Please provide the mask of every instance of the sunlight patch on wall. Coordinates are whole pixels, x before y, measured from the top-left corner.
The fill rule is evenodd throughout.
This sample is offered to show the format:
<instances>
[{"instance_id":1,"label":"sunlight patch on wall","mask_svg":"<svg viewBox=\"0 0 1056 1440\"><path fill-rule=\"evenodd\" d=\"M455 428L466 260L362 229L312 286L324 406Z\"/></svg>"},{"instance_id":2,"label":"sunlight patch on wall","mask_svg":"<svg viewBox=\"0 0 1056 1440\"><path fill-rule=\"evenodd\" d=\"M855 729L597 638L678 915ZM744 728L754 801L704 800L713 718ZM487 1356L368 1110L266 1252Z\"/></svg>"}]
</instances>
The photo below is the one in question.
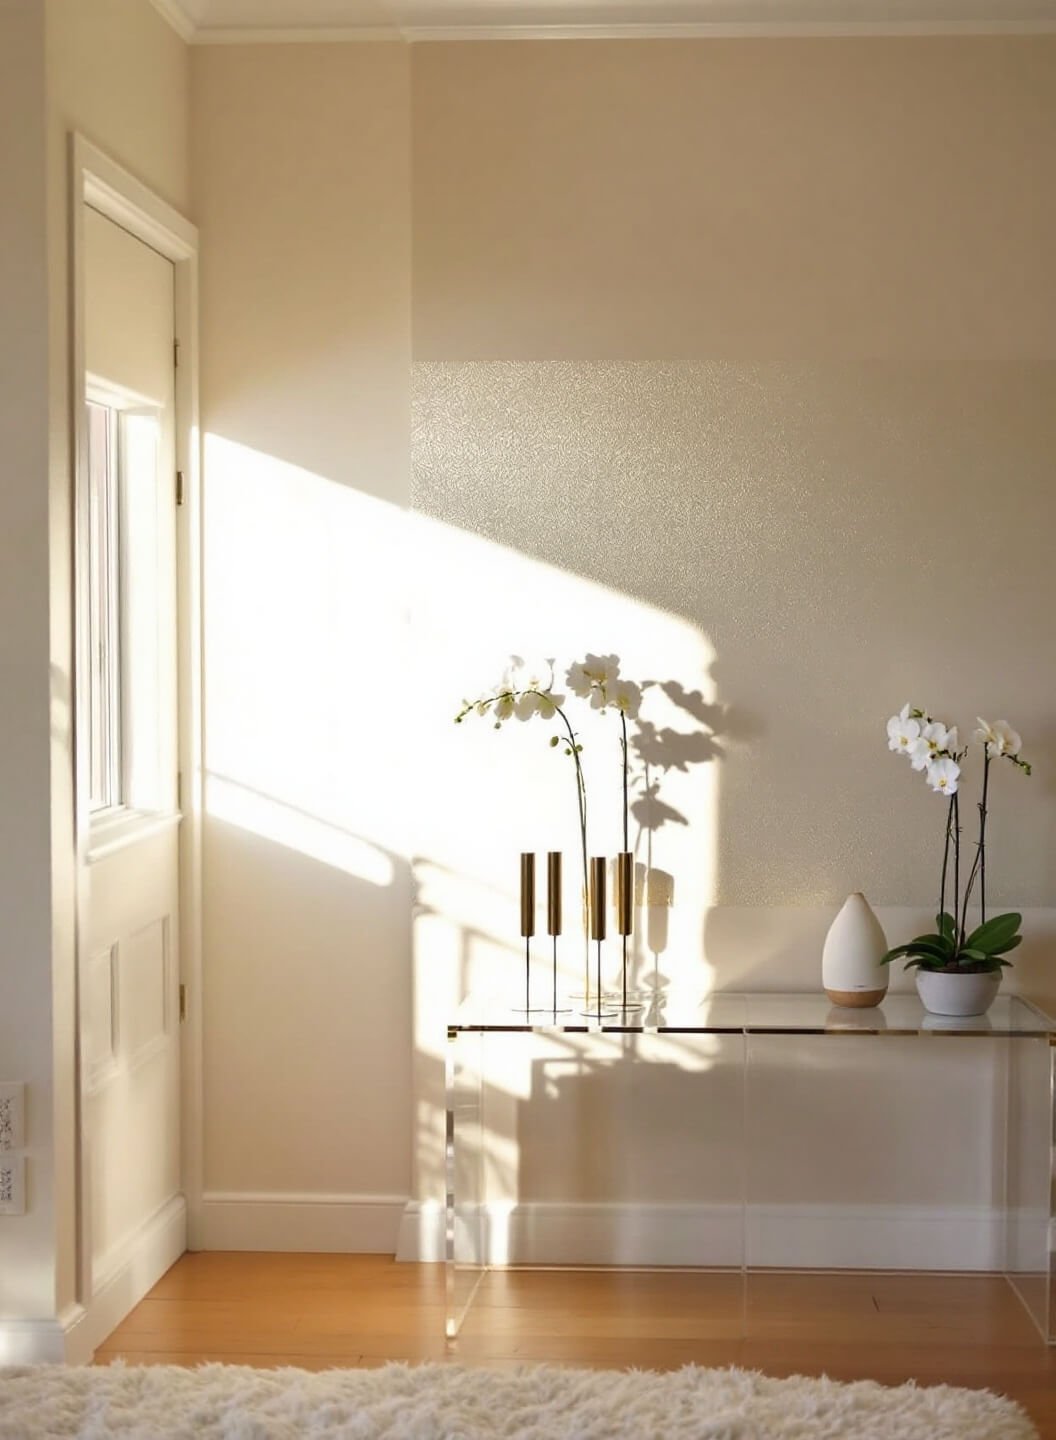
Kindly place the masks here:
<instances>
[{"instance_id":1,"label":"sunlight patch on wall","mask_svg":"<svg viewBox=\"0 0 1056 1440\"><path fill-rule=\"evenodd\" d=\"M380 887L392 885L394 876L394 863L387 854L356 836L274 799L217 775L211 774L206 777L205 808L209 815L293 850L309 858Z\"/></svg>"},{"instance_id":2,"label":"sunlight patch on wall","mask_svg":"<svg viewBox=\"0 0 1056 1440\"><path fill-rule=\"evenodd\" d=\"M267 834L279 826L281 842L333 853L337 838L347 861L356 837L362 842L356 874L365 865L372 883L387 883L371 850L406 855L406 830L400 792L401 757L398 730L389 717L405 702L406 604L402 557L406 516L398 508L211 433L205 438L205 586L208 620L205 649L206 764L224 784L209 788L213 803Z\"/></svg>"}]
</instances>

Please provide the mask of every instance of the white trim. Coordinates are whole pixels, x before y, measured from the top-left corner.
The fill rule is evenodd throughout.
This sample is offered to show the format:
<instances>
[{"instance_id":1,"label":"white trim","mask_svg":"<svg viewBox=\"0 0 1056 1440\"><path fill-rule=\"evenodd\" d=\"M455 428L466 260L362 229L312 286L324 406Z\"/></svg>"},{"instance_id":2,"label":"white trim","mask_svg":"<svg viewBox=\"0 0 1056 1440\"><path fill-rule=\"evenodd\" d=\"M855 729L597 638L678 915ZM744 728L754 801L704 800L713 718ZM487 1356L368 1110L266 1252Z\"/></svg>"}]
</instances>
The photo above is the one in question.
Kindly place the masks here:
<instances>
[{"instance_id":1,"label":"white trim","mask_svg":"<svg viewBox=\"0 0 1056 1440\"><path fill-rule=\"evenodd\" d=\"M108 1252L98 1264L101 1275L91 1300L66 1328L65 1360L69 1363L87 1363L95 1350L186 1250L187 1214L184 1196L173 1196L131 1235Z\"/></svg>"},{"instance_id":2,"label":"white trim","mask_svg":"<svg viewBox=\"0 0 1056 1440\"><path fill-rule=\"evenodd\" d=\"M79 477L86 449L85 425L84 246L84 206L90 206L174 263L174 332L180 344L180 365L176 372L176 465L184 474L184 502L177 519L179 666L179 764L183 779L183 823L180 827L180 978L189 988L188 1022L181 1027L181 1073L182 1173L186 1217L181 1233L193 1232L202 1183L201 920L201 777L202 731L201 690L201 567L200 436L198 406L198 233L196 227L131 174L79 134L70 134L71 352L71 420L75 476ZM79 869L93 852L85 779L85 728L75 726L75 819ZM90 1219L82 1186L78 1230L78 1296L83 1301L91 1301ZM81 1113L85 1096L78 1091L78 1173L86 1173L86 1127ZM85 524L82 502L84 485L75 485L74 534ZM80 936L85 933L84 894L78 898L78 970L80 966ZM154 817L153 833L176 822L177 817ZM81 604L79 582L75 580L74 605Z\"/></svg>"},{"instance_id":3,"label":"white trim","mask_svg":"<svg viewBox=\"0 0 1056 1440\"><path fill-rule=\"evenodd\" d=\"M179 826L183 818L181 812L141 812L129 809L119 809L94 820L90 827L89 847L84 857L84 863L91 866L132 845L146 841Z\"/></svg>"},{"instance_id":4,"label":"white trim","mask_svg":"<svg viewBox=\"0 0 1056 1440\"><path fill-rule=\"evenodd\" d=\"M402 27L401 33L408 43L470 41L645 40L691 40L757 38L843 38L939 36L1029 35L1056 33L1056 20L944 20L898 21L850 20L829 22L757 21L653 24L449 25Z\"/></svg>"},{"instance_id":5,"label":"white trim","mask_svg":"<svg viewBox=\"0 0 1056 1440\"><path fill-rule=\"evenodd\" d=\"M194 40L197 29L195 22L179 0L149 0L153 7L172 27L183 40L189 43Z\"/></svg>"},{"instance_id":6,"label":"white trim","mask_svg":"<svg viewBox=\"0 0 1056 1440\"><path fill-rule=\"evenodd\" d=\"M778 1205L749 1205L747 1213L747 1264L757 1268L999 1272L1003 1267L1005 1222L1001 1211L990 1207ZM487 1203L481 1215L485 1262L492 1265L519 1264L714 1267L738 1267L742 1259L742 1206L734 1205L563 1204L549 1203ZM401 1221L397 1260L440 1261L445 1253L445 1212L440 1205L410 1202Z\"/></svg>"},{"instance_id":7,"label":"white trim","mask_svg":"<svg viewBox=\"0 0 1056 1440\"><path fill-rule=\"evenodd\" d=\"M206 1192L202 1198L200 1225L195 1249L220 1250L367 1253L394 1254L407 1200L406 1196L379 1194L272 1192L239 1192Z\"/></svg>"},{"instance_id":8,"label":"white trim","mask_svg":"<svg viewBox=\"0 0 1056 1440\"><path fill-rule=\"evenodd\" d=\"M85 1312L78 1303L66 1307L58 1317L49 1319L0 1319L0 1367L26 1365L66 1363L70 1356L69 1337L83 1319Z\"/></svg>"},{"instance_id":9,"label":"white trim","mask_svg":"<svg viewBox=\"0 0 1056 1440\"><path fill-rule=\"evenodd\" d=\"M610 24L452 25L373 27L360 26L267 28L241 27L196 28L192 37L195 45L212 46L390 42L427 43L617 40L623 41L794 38L865 38L1056 35L1056 19L1035 19L989 20L969 19L825 21L745 21L647 24Z\"/></svg>"},{"instance_id":10,"label":"white trim","mask_svg":"<svg viewBox=\"0 0 1056 1440\"><path fill-rule=\"evenodd\" d=\"M258 28L247 26L219 28L197 28L193 44L222 46L260 44L271 45L283 44L401 42L405 40L405 32L398 26L365 26Z\"/></svg>"}]
</instances>

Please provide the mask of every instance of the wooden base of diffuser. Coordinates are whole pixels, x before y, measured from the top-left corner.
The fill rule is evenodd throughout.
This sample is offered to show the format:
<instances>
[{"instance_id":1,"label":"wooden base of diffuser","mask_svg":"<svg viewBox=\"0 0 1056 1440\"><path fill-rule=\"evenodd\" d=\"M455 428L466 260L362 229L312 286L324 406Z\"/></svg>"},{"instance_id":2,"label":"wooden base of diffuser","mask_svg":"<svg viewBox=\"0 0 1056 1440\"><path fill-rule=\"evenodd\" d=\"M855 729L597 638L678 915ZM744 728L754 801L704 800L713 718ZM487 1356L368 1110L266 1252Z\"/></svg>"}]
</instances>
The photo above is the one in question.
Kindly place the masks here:
<instances>
[{"instance_id":1,"label":"wooden base of diffuser","mask_svg":"<svg viewBox=\"0 0 1056 1440\"><path fill-rule=\"evenodd\" d=\"M825 988L825 992L830 1001L835 1005L847 1008L871 1008L877 1006L883 999L886 994L886 988L882 989L863 991L844 991Z\"/></svg>"}]
</instances>

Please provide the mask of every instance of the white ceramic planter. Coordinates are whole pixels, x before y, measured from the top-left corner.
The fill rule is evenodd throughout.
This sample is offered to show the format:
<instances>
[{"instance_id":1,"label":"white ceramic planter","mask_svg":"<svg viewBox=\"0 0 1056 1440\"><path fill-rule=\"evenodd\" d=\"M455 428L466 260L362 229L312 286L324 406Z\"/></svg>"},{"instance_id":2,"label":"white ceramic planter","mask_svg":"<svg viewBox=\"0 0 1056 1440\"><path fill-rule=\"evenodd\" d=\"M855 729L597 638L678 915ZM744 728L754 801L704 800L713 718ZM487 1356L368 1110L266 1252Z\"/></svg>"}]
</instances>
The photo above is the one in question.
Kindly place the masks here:
<instances>
[{"instance_id":1,"label":"white ceramic planter","mask_svg":"<svg viewBox=\"0 0 1056 1440\"><path fill-rule=\"evenodd\" d=\"M857 892L849 897L834 920L824 943L822 962L822 981L827 996L835 1005L856 1008L876 1006L884 998L889 982L888 967L879 964L888 948L886 938L877 918L863 895Z\"/></svg>"},{"instance_id":2,"label":"white ceramic planter","mask_svg":"<svg viewBox=\"0 0 1056 1440\"><path fill-rule=\"evenodd\" d=\"M971 1017L984 1015L998 994L1002 972L952 973L919 969L917 973L917 989L924 1006L930 1013L942 1016Z\"/></svg>"}]
</instances>

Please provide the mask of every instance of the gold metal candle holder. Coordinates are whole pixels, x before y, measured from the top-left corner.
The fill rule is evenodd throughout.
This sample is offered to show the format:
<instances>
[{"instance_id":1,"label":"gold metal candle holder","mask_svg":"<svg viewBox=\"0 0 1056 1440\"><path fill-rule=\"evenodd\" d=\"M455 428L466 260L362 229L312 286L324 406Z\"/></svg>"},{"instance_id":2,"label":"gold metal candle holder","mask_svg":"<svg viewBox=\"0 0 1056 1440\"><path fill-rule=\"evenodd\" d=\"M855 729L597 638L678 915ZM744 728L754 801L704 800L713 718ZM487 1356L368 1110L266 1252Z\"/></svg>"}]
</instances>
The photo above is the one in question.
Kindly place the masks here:
<instances>
[{"instance_id":1,"label":"gold metal candle holder","mask_svg":"<svg viewBox=\"0 0 1056 1440\"><path fill-rule=\"evenodd\" d=\"M548 882L547 909L548 934L556 939L562 932L562 853L550 851L547 857L547 876Z\"/></svg>"},{"instance_id":2,"label":"gold metal candle holder","mask_svg":"<svg viewBox=\"0 0 1056 1440\"><path fill-rule=\"evenodd\" d=\"M593 857L590 862L591 883L590 900L590 915L591 939L600 942L606 938L606 857Z\"/></svg>"},{"instance_id":3,"label":"gold metal candle holder","mask_svg":"<svg viewBox=\"0 0 1056 1440\"><path fill-rule=\"evenodd\" d=\"M522 852L520 859L520 920L522 937L531 938L535 932L535 854L530 852Z\"/></svg>"},{"instance_id":4,"label":"gold metal candle holder","mask_svg":"<svg viewBox=\"0 0 1056 1440\"><path fill-rule=\"evenodd\" d=\"M641 1008L640 1002L628 1000L628 939L633 933L635 886L635 871L633 853L625 850L617 856L615 874L617 929L622 939L622 1006L625 1010L631 1008Z\"/></svg>"},{"instance_id":5,"label":"gold metal candle holder","mask_svg":"<svg viewBox=\"0 0 1056 1440\"><path fill-rule=\"evenodd\" d=\"M520 858L520 931L525 940L525 1013L530 1012L530 982L531 940L535 932L535 856L533 852L522 852Z\"/></svg>"},{"instance_id":6,"label":"gold metal candle holder","mask_svg":"<svg viewBox=\"0 0 1056 1440\"><path fill-rule=\"evenodd\" d=\"M548 933L552 938L552 1010L555 1018L558 1012L557 996L558 992L558 950L557 941L562 932L562 853L550 851L547 856L547 925Z\"/></svg>"},{"instance_id":7,"label":"gold metal candle holder","mask_svg":"<svg viewBox=\"0 0 1056 1440\"><path fill-rule=\"evenodd\" d=\"M607 933L606 896L606 875L607 861L605 857L592 857L590 863L590 938L597 944L596 961L596 991L594 1007L590 1007L588 994L586 1013L599 1020L604 1016L617 1013L609 1008L602 1009L601 946Z\"/></svg>"},{"instance_id":8,"label":"gold metal candle holder","mask_svg":"<svg viewBox=\"0 0 1056 1440\"><path fill-rule=\"evenodd\" d=\"M624 937L629 937L633 932L634 886L634 865L632 852L622 852L617 856L616 875L616 904L618 933Z\"/></svg>"}]
</instances>

